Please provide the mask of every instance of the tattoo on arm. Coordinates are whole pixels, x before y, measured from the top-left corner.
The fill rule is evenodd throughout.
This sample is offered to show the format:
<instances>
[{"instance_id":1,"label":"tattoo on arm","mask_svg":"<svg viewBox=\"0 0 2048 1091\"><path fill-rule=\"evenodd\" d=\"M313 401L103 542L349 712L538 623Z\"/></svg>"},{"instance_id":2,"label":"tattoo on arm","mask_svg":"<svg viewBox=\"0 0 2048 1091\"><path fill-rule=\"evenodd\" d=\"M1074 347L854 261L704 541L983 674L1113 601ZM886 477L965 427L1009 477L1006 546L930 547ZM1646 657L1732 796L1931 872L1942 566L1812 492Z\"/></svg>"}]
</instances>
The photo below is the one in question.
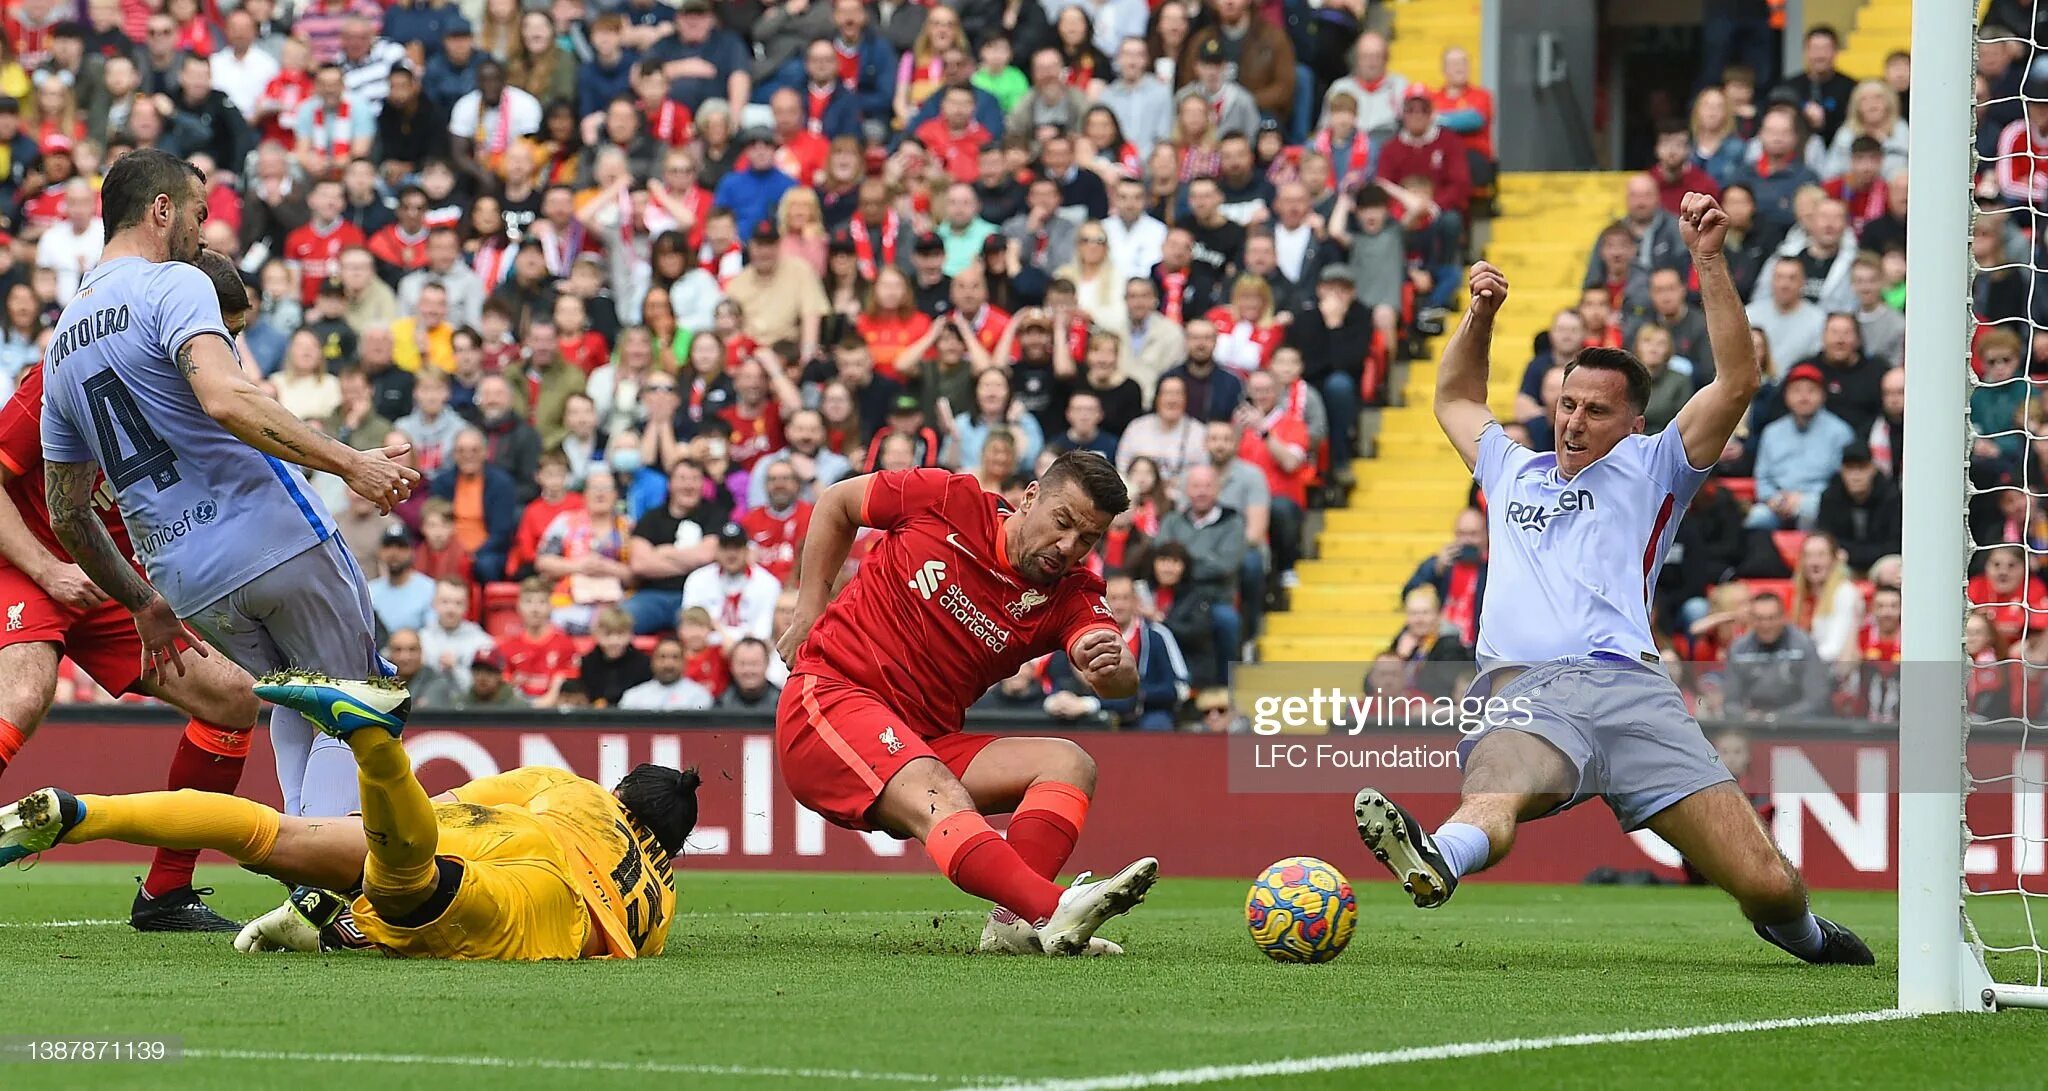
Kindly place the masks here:
<instances>
[{"instance_id":1,"label":"tattoo on arm","mask_svg":"<svg viewBox=\"0 0 2048 1091\"><path fill-rule=\"evenodd\" d=\"M310 453L301 445L291 438L284 435L274 428L265 426L262 430L261 435L284 448L302 456L310 457Z\"/></svg>"},{"instance_id":2,"label":"tattoo on arm","mask_svg":"<svg viewBox=\"0 0 2048 1091\"><path fill-rule=\"evenodd\" d=\"M180 374L189 382L197 372L197 366L193 353L193 340L188 340L179 350L176 356L175 365Z\"/></svg>"},{"instance_id":3,"label":"tattoo on arm","mask_svg":"<svg viewBox=\"0 0 2048 1091\"><path fill-rule=\"evenodd\" d=\"M97 467L93 462L69 463L49 462L45 464L46 496L52 529L61 544L91 580L130 611L142 609L156 598L156 592L120 552L93 506L92 498L97 486Z\"/></svg>"}]
</instances>

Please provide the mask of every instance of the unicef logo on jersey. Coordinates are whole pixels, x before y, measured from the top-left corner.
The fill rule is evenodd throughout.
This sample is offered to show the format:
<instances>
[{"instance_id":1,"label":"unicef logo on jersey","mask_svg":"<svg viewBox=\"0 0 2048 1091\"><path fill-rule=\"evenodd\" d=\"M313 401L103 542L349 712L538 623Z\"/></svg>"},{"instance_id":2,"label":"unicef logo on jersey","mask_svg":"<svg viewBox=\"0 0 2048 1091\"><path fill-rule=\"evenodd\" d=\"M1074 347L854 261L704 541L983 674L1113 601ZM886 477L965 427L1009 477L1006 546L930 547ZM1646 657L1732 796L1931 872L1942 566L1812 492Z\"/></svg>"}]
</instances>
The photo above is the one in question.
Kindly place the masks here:
<instances>
[{"instance_id":1,"label":"unicef logo on jersey","mask_svg":"<svg viewBox=\"0 0 2048 1091\"><path fill-rule=\"evenodd\" d=\"M1507 522L1511 525L1540 533L1548 529L1550 521L1583 511L1588 512L1595 510L1594 495L1587 489L1574 489L1559 494L1555 507L1511 501L1507 506L1505 514Z\"/></svg>"},{"instance_id":2,"label":"unicef logo on jersey","mask_svg":"<svg viewBox=\"0 0 2048 1091\"><path fill-rule=\"evenodd\" d=\"M200 525L212 524L218 516L217 505L211 499L198 503L193 510L193 520Z\"/></svg>"},{"instance_id":3,"label":"unicef logo on jersey","mask_svg":"<svg viewBox=\"0 0 2048 1091\"><path fill-rule=\"evenodd\" d=\"M192 507L184 509L176 519L147 530L136 543L138 553L145 556L154 556L198 527L212 523L219 515L217 504L210 500L203 500Z\"/></svg>"}]
</instances>

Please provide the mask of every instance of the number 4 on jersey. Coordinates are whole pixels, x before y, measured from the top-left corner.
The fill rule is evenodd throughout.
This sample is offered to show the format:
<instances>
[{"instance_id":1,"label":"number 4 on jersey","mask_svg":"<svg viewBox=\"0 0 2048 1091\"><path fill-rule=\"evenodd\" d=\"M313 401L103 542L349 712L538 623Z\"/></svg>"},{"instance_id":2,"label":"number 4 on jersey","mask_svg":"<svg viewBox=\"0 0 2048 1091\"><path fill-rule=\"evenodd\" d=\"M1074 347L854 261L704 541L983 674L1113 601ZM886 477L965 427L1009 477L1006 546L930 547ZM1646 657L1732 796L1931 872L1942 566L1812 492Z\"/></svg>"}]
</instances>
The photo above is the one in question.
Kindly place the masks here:
<instances>
[{"instance_id":1,"label":"number 4 on jersey","mask_svg":"<svg viewBox=\"0 0 2048 1091\"><path fill-rule=\"evenodd\" d=\"M102 371L81 383L101 451L108 453L103 473L117 491L146 478L159 492L176 484L180 479L174 450L155 432L131 393L113 370Z\"/></svg>"}]
</instances>

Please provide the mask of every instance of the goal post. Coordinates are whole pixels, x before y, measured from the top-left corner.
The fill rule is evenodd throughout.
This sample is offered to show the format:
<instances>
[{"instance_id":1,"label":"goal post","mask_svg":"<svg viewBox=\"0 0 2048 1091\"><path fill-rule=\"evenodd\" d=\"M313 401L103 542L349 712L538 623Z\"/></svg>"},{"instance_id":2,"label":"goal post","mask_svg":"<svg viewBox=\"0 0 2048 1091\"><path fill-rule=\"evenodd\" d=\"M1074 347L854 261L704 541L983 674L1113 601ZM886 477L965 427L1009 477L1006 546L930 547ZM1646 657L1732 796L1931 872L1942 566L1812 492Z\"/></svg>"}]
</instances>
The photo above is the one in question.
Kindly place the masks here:
<instances>
[{"instance_id":1,"label":"goal post","mask_svg":"<svg viewBox=\"0 0 2048 1091\"><path fill-rule=\"evenodd\" d=\"M1975 560L1995 543L1975 542L1970 532L1971 460L1974 437L2020 434L2022 480L1983 489L2028 493L2024 460L2035 456L2026 421L1971 421L1972 393L1980 384L1972 365L1975 257L1971 249L1974 216L2019 217L2040 244L2048 222L2035 208L1977 212L1975 87L1978 41L1977 0L1914 0L1912 26L1912 115L1909 126L1908 301L1902 583L1903 614L1898 822L1899 1008L1917 1012L1987 1011L2002 1007L2048 1008L2044 927L2048 927L2048 891L2040 877L2047 845L2039 828L2043 726L2034 722L2032 700L2021 700L2018 759L2006 769L1972 769L1967 750L1971 719L1964 621L1976 607L2015 607L2038 630L2025 588L1973 603L1967 580ZM1973 837L1965 807L1973 790L2008 798L2015 821L2009 836ZM2037 279L2045 247L2000 267ZM1992 669L2025 671L2021 641ZM2048 55L2028 42L2018 65L2023 72ZM2028 547L2029 568L2039 564L2048 550ZM2026 384L2024 373L2004 383Z\"/></svg>"},{"instance_id":2,"label":"goal post","mask_svg":"<svg viewBox=\"0 0 2048 1091\"><path fill-rule=\"evenodd\" d=\"M1908 302L1905 441L1903 484L1902 659L1917 668L1902 672L1899 711L1899 1007L1909 1011L1961 1011L1979 1005L1965 994L1988 983L1979 957L1966 940L1963 894L1965 752L1966 720L1961 656L1969 548L1965 515L1967 506L1969 355L1972 321L1970 250L1974 153L1967 134L1973 133L1974 20L1952 0L1914 0L1912 25L1913 111L1909 132ZM1919 784L1906 770L1933 771Z\"/></svg>"}]
</instances>

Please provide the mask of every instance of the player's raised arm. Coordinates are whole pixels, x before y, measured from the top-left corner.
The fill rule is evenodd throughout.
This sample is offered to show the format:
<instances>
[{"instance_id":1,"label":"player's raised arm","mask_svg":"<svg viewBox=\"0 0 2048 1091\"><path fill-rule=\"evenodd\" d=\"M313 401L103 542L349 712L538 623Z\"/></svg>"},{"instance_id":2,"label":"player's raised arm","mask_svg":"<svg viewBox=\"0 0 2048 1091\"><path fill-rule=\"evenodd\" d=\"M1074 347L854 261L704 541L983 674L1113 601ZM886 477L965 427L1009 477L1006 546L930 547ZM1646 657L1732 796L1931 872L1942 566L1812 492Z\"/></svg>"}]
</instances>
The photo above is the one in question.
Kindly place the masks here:
<instances>
[{"instance_id":1,"label":"player's raised arm","mask_svg":"<svg viewBox=\"0 0 2048 1091\"><path fill-rule=\"evenodd\" d=\"M1489 404L1490 347L1494 318L1507 296L1508 284L1500 270L1484 261L1472 265L1468 278L1470 301L1468 310L1446 346L1440 362L1434 404L1438 422L1469 469L1477 463L1480 433L1495 420Z\"/></svg>"},{"instance_id":2,"label":"player's raised arm","mask_svg":"<svg viewBox=\"0 0 2048 1091\"><path fill-rule=\"evenodd\" d=\"M420 472L391 461L405 452L403 447L360 452L309 427L250 381L241 368L227 340L214 334L191 336L177 352L177 370L186 377L204 411L230 433L257 450L313 470L331 473L343 479L352 490L387 514L393 505L406 499L421 480Z\"/></svg>"},{"instance_id":3,"label":"player's raised arm","mask_svg":"<svg viewBox=\"0 0 2048 1091\"><path fill-rule=\"evenodd\" d=\"M1716 363L1714 380L1691 397L1673 421L1684 442L1688 462L1695 468L1714 466L1749 407L1762 381L1746 314L1722 252L1729 221L1713 196L1695 192L1684 196L1680 217L1682 235L1690 251L1698 278L1711 349Z\"/></svg>"}]
</instances>

